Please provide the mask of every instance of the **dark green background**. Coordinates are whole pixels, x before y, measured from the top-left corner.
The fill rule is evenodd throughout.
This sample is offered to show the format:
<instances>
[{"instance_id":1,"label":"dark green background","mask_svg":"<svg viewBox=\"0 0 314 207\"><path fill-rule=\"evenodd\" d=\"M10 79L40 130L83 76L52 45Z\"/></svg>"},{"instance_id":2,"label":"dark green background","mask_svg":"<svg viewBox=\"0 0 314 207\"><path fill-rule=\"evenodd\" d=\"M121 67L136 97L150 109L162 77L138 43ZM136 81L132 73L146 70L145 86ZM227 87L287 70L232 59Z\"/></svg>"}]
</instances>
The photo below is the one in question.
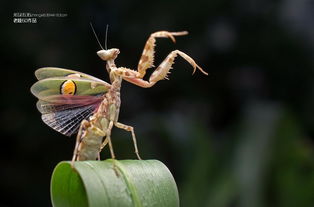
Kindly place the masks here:
<instances>
[{"instance_id":1,"label":"dark green background","mask_svg":"<svg viewBox=\"0 0 314 207\"><path fill-rule=\"evenodd\" d=\"M156 67L171 50L180 49L193 57L210 75L206 77L198 71L191 77L192 67L179 57L168 81L161 81L152 88L145 89L123 82L121 94L122 101L120 121L135 127L141 156L145 159L157 159L165 163L172 172L178 184L182 206L237 207L260 207L264 206L289 207L300 206L307 207L314 206L314 167L313 163L314 111L313 59L314 55L313 3L309 1L277 0L222 0L190 1L45 1L4 1L1 6L1 96L0 121L1 131L0 166L1 206L50 206L49 187L52 170L59 161L71 159L75 138L65 137L46 126L41 120L35 105L36 99L28 90L35 81L34 72L38 67L53 66L68 68L87 73L108 81L104 63L96 54L99 48L88 22L92 22L102 42L104 42L106 24L109 24L108 46L120 48L121 53L116 61L117 65L136 68L145 42L150 33L160 30L178 31L188 30L190 35L177 38L177 45L166 39L157 40ZM118 160L135 158L130 134L114 128L112 138ZM39 18L37 24L13 24L13 12L48 13L67 13L66 18ZM107 148L101 158L109 158Z\"/></svg>"}]
</instances>

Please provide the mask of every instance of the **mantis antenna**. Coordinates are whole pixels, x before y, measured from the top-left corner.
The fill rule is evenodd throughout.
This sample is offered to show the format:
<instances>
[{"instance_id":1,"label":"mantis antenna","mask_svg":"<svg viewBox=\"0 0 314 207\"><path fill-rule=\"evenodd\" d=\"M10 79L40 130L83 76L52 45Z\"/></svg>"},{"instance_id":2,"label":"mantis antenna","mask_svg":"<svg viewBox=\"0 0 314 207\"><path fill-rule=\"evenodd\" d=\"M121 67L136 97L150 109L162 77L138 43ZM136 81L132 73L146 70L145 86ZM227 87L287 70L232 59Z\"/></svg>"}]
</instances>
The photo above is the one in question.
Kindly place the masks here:
<instances>
[{"instance_id":1,"label":"mantis antenna","mask_svg":"<svg viewBox=\"0 0 314 207\"><path fill-rule=\"evenodd\" d=\"M108 30L109 26L107 23L106 28L105 41L105 48L107 51L107 44Z\"/></svg>"},{"instance_id":2,"label":"mantis antenna","mask_svg":"<svg viewBox=\"0 0 314 207\"><path fill-rule=\"evenodd\" d=\"M90 21L90 25L95 36L97 41L100 46L103 51L104 49L101 44L99 40L93 27L91 22ZM107 50L107 45L106 48ZM108 25L107 24L107 26L108 26Z\"/></svg>"}]
</instances>

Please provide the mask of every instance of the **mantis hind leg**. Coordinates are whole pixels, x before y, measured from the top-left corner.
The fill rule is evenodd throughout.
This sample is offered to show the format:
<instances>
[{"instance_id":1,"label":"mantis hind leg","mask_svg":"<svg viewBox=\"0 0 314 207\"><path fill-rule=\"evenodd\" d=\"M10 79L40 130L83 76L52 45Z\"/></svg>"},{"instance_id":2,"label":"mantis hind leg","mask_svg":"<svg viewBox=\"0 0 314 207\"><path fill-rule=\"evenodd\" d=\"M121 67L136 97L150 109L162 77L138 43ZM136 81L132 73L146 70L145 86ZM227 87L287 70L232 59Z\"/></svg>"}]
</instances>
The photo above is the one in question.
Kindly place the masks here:
<instances>
[{"instance_id":1,"label":"mantis hind leg","mask_svg":"<svg viewBox=\"0 0 314 207\"><path fill-rule=\"evenodd\" d=\"M72 163L71 164L73 168L74 162L74 161L93 160L96 158L100 159L100 151L99 149L101 145L102 139L106 134L106 133L92 122L91 121L83 120L81 124L77 135L76 142L72 159Z\"/></svg>"},{"instance_id":2,"label":"mantis hind leg","mask_svg":"<svg viewBox=\"0 0 314 207\"><path fill-rule=\"evenodd\" d=\"M135 151L135 155L136 154L138 159L141 160L141 157L140 157L137 145L136 137L135 135L134 128L131 126L126 125L118 122L115 122L115 126L121 129L123 129L127 131L130 131L132 135L133 142Z\"/></svg>"},{"instance_id":3,"label":"mantis hind leg","mask_svg":"<svg viewBox=\"0 0 314 207\"><path fill-rule=\"evenodd\" d=\"M81 124L77 135L76 142L74 150L72 159L71 164L72 168L74 165L74 161L76 161L78 155L78 151L79 145L82 139L83 135L83 134L86 129L90 124L91 123L86 120L83 120Z\"/></svg>"}]
</instances>

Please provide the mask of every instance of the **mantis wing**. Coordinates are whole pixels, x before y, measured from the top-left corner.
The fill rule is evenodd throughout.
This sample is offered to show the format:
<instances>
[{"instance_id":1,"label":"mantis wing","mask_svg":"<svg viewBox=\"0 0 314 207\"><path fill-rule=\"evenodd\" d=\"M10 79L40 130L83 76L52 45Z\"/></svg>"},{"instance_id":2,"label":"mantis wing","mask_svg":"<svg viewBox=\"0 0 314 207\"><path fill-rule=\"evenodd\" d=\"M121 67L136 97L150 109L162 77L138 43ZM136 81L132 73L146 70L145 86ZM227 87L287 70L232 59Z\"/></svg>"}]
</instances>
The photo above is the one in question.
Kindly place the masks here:
<instances>
[{"instance_id":1,"label":"mantis wing","mask_svg":"<svg viewBox=\"0 0 314 207\"><path fill-rule=\"evenodd\" d=\"M103 99L103 95L110 89L111 85L99 79L89 75L75 71L61 68L46 67L37 70L35 74L38 80L31 88L31 92L39 99L37 106L38 110L42 113L42 120L49 126L59 132L67 136L69 136L77 132L81 122L91 116L97 109Z\"/></svg>"},{"instance_id":2,"label":"mantis wing","mask_svg":"<svg viewBox=\"0 0 314 207\"><path fill-rule=\"evenodd\" d=\"M66 97L66 99L61 95L59 96L55 96L49 100L53 102L48 102L39 100L37 103L37 108L42 114L42 120L49 126L55 130L67 136L70 136L78 131L81 122L91 116L97 109L103 98L98 96L71 96L75 98L71 104L71 97Z\"/></svg>"},{"instance_id":3,"label":"mantis wing","mask_svg":"<svg viewBox=\"0 0 314 207\"><path fill-rule=\"evenodd\" d=\"M67 77L72 76L81 77L87 79L94 80L94 81L106 83L106 82L102 80L87 74L80 72L68 69L66 69L55 67L42 67L44 68L40 68L35 71L35 75L38 80L40 80L53 77Z\"/></svg>"},{"instance_id":4,"label":"mantis wing","mask_svg":"<svg viewBox=\"0 0 314 207\"><path fill-rule=\"evenodd\" d=\"M77 77L54 77L42 79L38 81L31 87L31 91L38 99L50 102L52 101L48 100L55 96L64 95L63 98L67 97L76 96L97 96L105 94L109 89L111 85L105 82L99 82L94 80ZM70 99L75 99L74 97Z\"/></svg>"}]
</instances>

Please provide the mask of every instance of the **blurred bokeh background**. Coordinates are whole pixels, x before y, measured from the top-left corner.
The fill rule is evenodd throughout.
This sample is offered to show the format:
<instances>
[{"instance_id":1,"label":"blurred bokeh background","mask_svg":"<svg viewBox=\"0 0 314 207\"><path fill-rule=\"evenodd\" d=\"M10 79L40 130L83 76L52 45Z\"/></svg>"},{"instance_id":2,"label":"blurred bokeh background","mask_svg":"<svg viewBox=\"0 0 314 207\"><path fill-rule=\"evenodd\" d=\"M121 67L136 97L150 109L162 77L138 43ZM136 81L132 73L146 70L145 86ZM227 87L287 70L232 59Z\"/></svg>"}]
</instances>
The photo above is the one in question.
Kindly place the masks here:
<instances>
[{"instance_id":1,"label":"blurred bokeh background","mask_svg":"<svg viewBox=\"0 0 314 207\"><path fill-rule=\"evenodd\" d=\"M157 159L165 163L173 173L178 186L182 206L231 207L255 207L272 206L277 207L314 206L314 76L314 5L312 0L248 0L170 1L50 1L2 1L1 12L1 75L0 142L0 185L1 189L0 206L51 206L49 190L51 172L58 162L71 159L75 138L68 138L52 130L41 121L40 114L36 109L36 99L28 90L35 81L34 72L39 67L54 66L78 70L109 81L103 62L95 53L100 49L89 25L91 21L104 44L105 28L109 23L108 47L117 47L122 51L116 62L118 66L136 68L145 42L150 33L160 30L178 31L189 30L189 36L178 37L176 45L167 39L158 39L155 66L159 64L171 50L178 49L190 55L208 72L209 77L197 72L191 77L192 67L181 58L177 58L169 81L161 81L152 88L144 89L125 82L122 87L122 101L120 121L135 127L141 156L145 159ZM117 129L113 129L113 142L117 157L121 159L135 159L130 133ZM66 17L37 18L37 24L13 24L14 12L47 13L64 13ZM101 158L110 157L107 148Z\"/></svg>"}]
</instances>

